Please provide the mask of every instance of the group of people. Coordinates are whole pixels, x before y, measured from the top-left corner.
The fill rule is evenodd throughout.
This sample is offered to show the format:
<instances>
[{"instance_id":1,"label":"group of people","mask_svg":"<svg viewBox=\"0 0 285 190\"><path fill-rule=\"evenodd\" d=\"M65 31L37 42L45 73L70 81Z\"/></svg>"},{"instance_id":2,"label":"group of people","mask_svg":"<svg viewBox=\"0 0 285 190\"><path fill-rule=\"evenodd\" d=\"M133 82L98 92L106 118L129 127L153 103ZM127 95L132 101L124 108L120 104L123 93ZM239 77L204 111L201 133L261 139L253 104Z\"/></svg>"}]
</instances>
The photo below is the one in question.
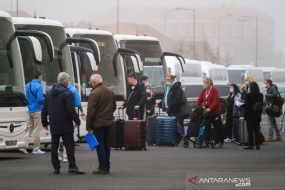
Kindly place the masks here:
<instances>
[{"instance_id":1,"label":"group of people","mask_svg":"<svg viewBox=\"0 0 285 190\"><path fill-rule=\"evenodd\" d=\"M53 85L51 90L43 97L43 90L41 84L42 72L37 70L34 74L34 80L26 85L26 92L29 103L28 107L29 111L29 121L28 125L29 133L29 137L35 131L34 137L33 154L44 154L45 152L40 150L40 133L41 129L50 130L52 138L52 148L51 152L52 164L54 168L54 174L60 174L60 158L58 152L61 137L66 151L65 158L69 163L68 173L85 174L78 169L75 161L74 150L74 128L81 125L79 117L74 108L77 107L81 110L81 114L84 115L77 90L70 82L70 75L67 71L59 73L56 84ZM219 147L223 146L225 141L226 143L239 138L238 123L240 117L244 117L247 123L247 128L249 137L248 146L244 149L253 149L253 132L255 135L255 143L256 149L260 149L259 136L262 111L254 109L257 103L263 104L263 96L265 96L265 101L273 101L277 96L277 88L273 85L271 80L265 80L265 86L268 90L264 95L260 93L258 85L252 78L248 77L245 82L241 93L236 84L231 84L229 91L227 113L227 139L224 141L223 134L221 116L221 106L219 100L219 94L217 89L210 78L205 78L203 82L203 89L200 94L194 109L203 106L205 118L204 116L205 129L204 134L206 142L210 141L212 123L219 138ZM118 108L122 109L126 108L126 112L129 120L144 120L147 116L154 115L156 106L163 109L169 116L175 116L177 120L177 144L181 141L185 135L184 128L184 118L189 117L187 101L185 89L174 75L166 75L163 98L160 102L156 104L155 95L151 87L148 83L148 76L142 76L139 82L135 73L129 73L127 79L129 84L126 101ZM99 143L96 149L99 163L99 167L92 174L110 174L110 158L109 135L110 129L114 124L114 113L117 107L114 92L102 84L103 78L98 74L93 74L90 78L90 82L92 89L88 101L86 125L86 130L95 136ZM269 126L269 136L265 141L281 141L281 136L274 117L268 116ZM238 100L243 100L244 104L240 107L236 106ZM277 137L273 139L273 129L275 129ZM209 143L205 143L203 147L209 147ZM28 152L24 149L22 149L23 154Z\"/></svg>"},{"instance_id":2,"label":"group of people","mask_svg":"<svg viewBox=\"0 0 285 190\"><path fill-rule=\"evenodd\" d=\"M266 88L266 92L264 94L260 93L259 87L257 83L250 77L245 78L245 84L241 88L241 92L236 84L230 84L230 93L227 99L228 104L227 111L226 128L227 126L227 139L223 140L226 142L239 141L239 118L242 117L245 119L248 132L248 146L243 149L253 149L253 144L255 143L256 149L260 149L260 126L261 118L263 111L263 106L270 102L274 102L278 95L277 86L273 84L272 80L268 79L264 81L264 87ZM277 126L276 118L268 115L269 136L265 140L266 142L281 141L281 136L280 131ZM243 105L240 107L237 105L239 100L242 100ZM273 128L276 133L276 138L273 138L274 133ZM260 103L260 109L255 108ZM253 133L254 135L255 138L253 138ZM255 139L255 142L252 140Z\"/></svg>"}]
</instances>

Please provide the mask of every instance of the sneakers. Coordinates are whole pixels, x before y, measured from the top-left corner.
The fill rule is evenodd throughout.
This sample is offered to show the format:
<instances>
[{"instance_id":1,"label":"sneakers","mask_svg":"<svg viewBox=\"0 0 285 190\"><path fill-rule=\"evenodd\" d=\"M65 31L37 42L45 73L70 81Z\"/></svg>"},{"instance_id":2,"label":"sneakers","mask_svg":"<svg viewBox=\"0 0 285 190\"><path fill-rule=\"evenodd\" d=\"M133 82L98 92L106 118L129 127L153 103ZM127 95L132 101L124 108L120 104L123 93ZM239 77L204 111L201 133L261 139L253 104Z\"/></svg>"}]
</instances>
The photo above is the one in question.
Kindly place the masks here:
<instances>
[{"instance_id":1,"label":"sneakers","mask_svg":"<svg viewBox=\"0 0 285 190\"><path fill-rule=\"evenodd\" d=\"M24 154L28 154L27 150L23 148L18 150Z\"/></svg>"},{"instance_id":2,"label":"sneakers","mask_svg":"<svg viewBox=\"0 0 285 190\"><path fill-rule=\"evenodd\" d=\"M228 138L223 141L225 142L232 142L232 139Z\"/></svg>"},{"instance_id":3,"label":"sneakers","mask_svg":"<svg viewBox=\"0 0 285 190\"><path fill-rule=\"evenodd\" d=\"M109 172L105 170L102 170L98 168L98 169L93 171L92 173L95 174L108 174Z\"/></svg>"},{"instance_id":4,"label":"sneakers","mask_svg":"<svg viewBox=\"0 0 285 190\"><path fill-rule=\"evenodd\" d=\"M265 142L272 142L273 140L273 138L271 137L269 137L265 139Z\"/></svg>"},{"instance_id":5,"label":"sneakers","mask_svg":"<svg viewBox=\"0 0 285 190\"><path fill-rule=\"evenodd\" d=\"M58 160L61 161L63 159L59 156L58 155Z\"/></svg>"},{"instance_id":6,"label":"sneakers","mask_svg":"<svg viewBox=\"0 0 285 190\"><path fill-rule=\"evenodd\" d=\"M68 169L68 173L77 174L85 174L85 172L79 170L78 167L74 166L76 167L70 168Z\"/></svg>"},{"instance_id":7,"label":"sneakers","mask_svg":"<svg viewBox=\"0 0 285 190\"><path fill-rule=\"evenodd\" d=\"M280 137L275 137L277 138L273 138L273 141L282 141L282 138Z\"/></svg>"},{"instance_id":8,"label":"sneakers","mask_svg":"<svg viewBox=\"0 0 285 190\"><path fill-rule=\"evenodd\" d=\"M67 158L63 158L63 162L68 162L68 159Z\"/></svg>"},{"instance_id":9,"label":"sneakers","mask_svg":"<svg viewBox=\"0 0 285 190\"><path fill-rule=\"evenodd\" d=\"M45 154L45 151L41 151L39 148L37 151L34 151L31 153L36 154Z\"/></svg>"}]
</instances>

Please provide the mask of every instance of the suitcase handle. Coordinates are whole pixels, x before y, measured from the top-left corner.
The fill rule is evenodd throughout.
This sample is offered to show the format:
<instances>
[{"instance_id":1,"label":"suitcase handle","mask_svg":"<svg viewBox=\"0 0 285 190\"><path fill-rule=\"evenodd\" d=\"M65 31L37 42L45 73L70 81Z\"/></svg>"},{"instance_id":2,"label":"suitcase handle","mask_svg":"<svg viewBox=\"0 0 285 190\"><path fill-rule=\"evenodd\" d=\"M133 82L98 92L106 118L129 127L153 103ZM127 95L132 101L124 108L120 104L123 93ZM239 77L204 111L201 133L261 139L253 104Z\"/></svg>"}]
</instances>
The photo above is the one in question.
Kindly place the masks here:
<instances>
[{"instance_id":1,"label":"suitcase handle","mask_svg":"<svg viewBox=\"0 0 285 190\"><path fill-rule=\"evenodd\" d=\"M138 117L140 121L140 109L138 109ZM136 109L134 109L134 119L136 115L135 113Z\"/></svg>"}]
</instances>

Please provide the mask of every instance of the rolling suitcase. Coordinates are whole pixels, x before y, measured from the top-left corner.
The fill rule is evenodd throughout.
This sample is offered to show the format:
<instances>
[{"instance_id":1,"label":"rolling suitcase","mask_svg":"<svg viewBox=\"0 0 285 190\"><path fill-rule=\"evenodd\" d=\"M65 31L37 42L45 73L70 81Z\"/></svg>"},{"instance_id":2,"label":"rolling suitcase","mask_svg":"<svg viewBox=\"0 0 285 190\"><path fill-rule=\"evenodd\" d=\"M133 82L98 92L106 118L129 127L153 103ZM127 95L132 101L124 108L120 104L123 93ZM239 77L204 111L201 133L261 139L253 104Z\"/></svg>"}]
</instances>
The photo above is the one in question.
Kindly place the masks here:
<instances>
[{"instance_id":1,"label":"rolling suitcase","mask_svg":"<svg viewBox=\"0 0 285 190\"><path fill-rule=\"evenodd\" d=\"M146 121L146 138L147 144L153 146L151 145L156 144L156 117L158 116L154 115L152 116L147 116Z\"/></svg>"},{"instance_id":2,"label":"rolling suitcase","mask_svg":"<svg viewBox=\"0 0 285 190\"><path fill-rule=\"evenodd\" d=\"M176 145L177 143L177 121L175 116L157 116L156 121L156 144L159 145Z\"/></svg>"},{"instance_id":3,"label":"rolling suitcase","mask_svg":"<svg viewBox=\"0 0 285 190\"><path fill-rule=\"evenodd\" d=\"M119 117L115 119L114 125L111 129L110 131L109 144L111 148L119 149L123 149L121 148L124 147L124 121L120 116L120 111L118 111L119 115Z\"/></svg>"},{"instance_id":4,"label":"rolling suitcase","mask_svg":"<svg viewBox=\"0 0 285 190\"><path fill-rule=\"evenodd\" d=\"M142 149L146 150L145 123L145 121L141 120L128 120L124 122L124 146L126 150L129 149L137 149L142 150Z\"/></svg>"}]
</instances>

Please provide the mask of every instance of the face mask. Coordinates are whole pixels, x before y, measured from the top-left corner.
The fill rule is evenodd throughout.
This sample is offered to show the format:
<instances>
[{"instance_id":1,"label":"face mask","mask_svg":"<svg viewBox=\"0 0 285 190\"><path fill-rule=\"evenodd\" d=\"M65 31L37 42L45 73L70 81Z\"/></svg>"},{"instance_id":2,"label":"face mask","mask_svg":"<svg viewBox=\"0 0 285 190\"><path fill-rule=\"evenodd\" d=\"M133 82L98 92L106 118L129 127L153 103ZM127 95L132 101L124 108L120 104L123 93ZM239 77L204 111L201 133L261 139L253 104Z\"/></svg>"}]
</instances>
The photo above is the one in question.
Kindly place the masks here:
<instances>
[{"instance_id":1,"label":"face mask","mask_svg":"<svg viewBox=\"0 0 285 190\"><path fill-rule=\"evenodd\" d=\"M149 85L148 82L145 82L145 86L148 86Z\"/></svg>"},{"instance_id":2,"label":"face mask","mask_svg":"<svg viewBox=\"0 0 285 190\"><path fill-rule=\"evenodd\" d=\"M146 93L150 93L150 89L146 89Z\"/></svg>"},{"instance_id":3,"label":"face mask","mask_svg":"<svg viewBox=\"0 0 285 190\"><path fill-rule=\"evenodd\" d=\"M232 89L230 89L230 92L233 93L235 91Z\"/></svg>"},{"instance_id":4,"label":"face mask","mask_svg":"<svg viewBox=\"0 0 285 190\"><path fill-rule=\"evenodd\" d=\"M206 89L208 87L204 84L203 83L203 88Z\"/></svg>"},{"instance_id":5,"label":"face mask","mask_svg":"<svg viewBox=\"0 0 285 190\"><path fill-rule=\"evenodd\" d=\"M166 85L169 86L171 85L171 82L166 82Z\"/></svg>"},{"instance_id":6,"label":"face mask","mask_svg":"<svg viewBox=\"0 0 285 190\"><path fill-rule=\"evenodd\" d=\"M248 86L249 84L249 82L247 81L245 81L245 85Z\"/></svg>"}]
</instances>

